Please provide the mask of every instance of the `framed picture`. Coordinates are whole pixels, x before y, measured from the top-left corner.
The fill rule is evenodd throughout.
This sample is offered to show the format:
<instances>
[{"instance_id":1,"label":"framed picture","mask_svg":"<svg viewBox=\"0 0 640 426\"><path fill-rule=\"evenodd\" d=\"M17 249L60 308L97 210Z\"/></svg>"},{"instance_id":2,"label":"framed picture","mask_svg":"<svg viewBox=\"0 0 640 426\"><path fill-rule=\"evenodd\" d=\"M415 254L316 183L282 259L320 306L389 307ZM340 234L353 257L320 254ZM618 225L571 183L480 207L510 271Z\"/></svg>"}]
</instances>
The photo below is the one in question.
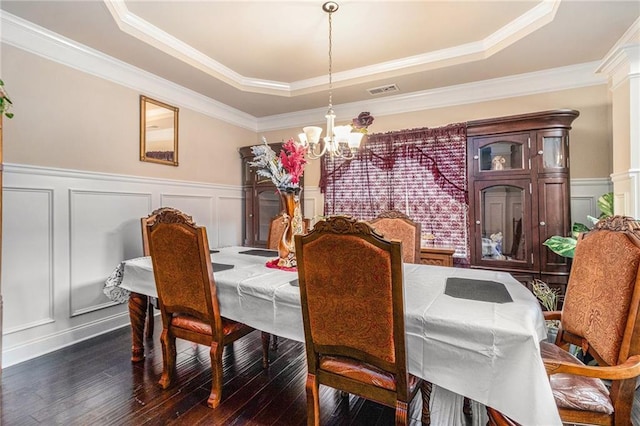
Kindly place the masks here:
<instances>
[{"instance_id":1,"label":"framed picture","mask_svg":"<svg viewBox=\"0 0 640 426\"><path fill-rule=\"evenodd\" d=\"M178 166L178 117L179 109L165 103L140 95L140 160L143 161Z\"/></svg>"}]
</instances>

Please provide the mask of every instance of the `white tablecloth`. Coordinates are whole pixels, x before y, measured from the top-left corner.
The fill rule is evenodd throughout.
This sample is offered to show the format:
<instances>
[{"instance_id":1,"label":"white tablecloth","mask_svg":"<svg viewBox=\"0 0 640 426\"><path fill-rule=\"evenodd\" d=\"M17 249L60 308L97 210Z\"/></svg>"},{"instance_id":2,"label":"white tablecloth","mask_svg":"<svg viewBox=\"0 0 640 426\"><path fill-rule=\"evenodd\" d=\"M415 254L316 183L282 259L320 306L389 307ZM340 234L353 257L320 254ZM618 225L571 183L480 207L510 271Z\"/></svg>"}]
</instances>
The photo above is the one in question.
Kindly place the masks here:
<instances>
[{"instance_id":1,"label":"white tablecloth","mask_svg":"<svg viewBox=\"0 0 640 426\"><path fill-rule=\"evenodd\" d=\"M524 425L552 425L561 424L539 351L539 341L547 337L541 310L534 296L509 274L500 272L410 264L404 264L404 281L408 366L411 373L444 388L495 408ZM233 268L214 273L221 313L225 317L247 324L257 329L298 341L305 340L300 307L299 288L290 282L297 280L297 273L267 268L264 263L270 258L241 254L248 247L227 247L212 255L213 263L234 265ZM115 300L118 288L157 297L150 258L138 258L121 263L119 275L115 270L104 291ZM457 277L502 282L506 287L514 302L501 304L452 297L444 294L446 278Z\"/></svg>"}]
</instances>

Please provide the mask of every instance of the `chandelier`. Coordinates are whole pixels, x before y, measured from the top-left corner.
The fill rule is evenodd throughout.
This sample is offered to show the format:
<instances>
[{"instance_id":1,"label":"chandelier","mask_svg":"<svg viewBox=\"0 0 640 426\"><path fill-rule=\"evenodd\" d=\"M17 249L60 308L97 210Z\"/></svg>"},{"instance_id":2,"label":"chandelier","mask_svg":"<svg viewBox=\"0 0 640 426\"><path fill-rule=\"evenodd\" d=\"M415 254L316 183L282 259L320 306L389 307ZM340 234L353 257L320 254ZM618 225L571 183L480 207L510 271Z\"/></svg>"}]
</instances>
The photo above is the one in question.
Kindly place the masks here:
<instances>
[{"instance_id":1,"label":"chandelier","mask_svg":"<svg viewBox=\"0 0 640 426\"><path fill-rule=\"evenodd\" d=\"M303 133L299 134L300 144L307 148L307 156L311 159L317 159L328 153L331 157L335 157L347 159L353 159L359 147L363 134L359 132L351 132L352 128L351 125L335 126L335 120L336 116L332 104L332 14L338 10L339 6L336 2L330 1L323 4L322 8L329 16L328 20L329 26L329 46L328 50L329 66L328 70L329 78L329 103L328 110L325 116L327 124L326 129L326 136L321 140L322 128L314 126L303 127Z\"/></svg>"}]
</instances>

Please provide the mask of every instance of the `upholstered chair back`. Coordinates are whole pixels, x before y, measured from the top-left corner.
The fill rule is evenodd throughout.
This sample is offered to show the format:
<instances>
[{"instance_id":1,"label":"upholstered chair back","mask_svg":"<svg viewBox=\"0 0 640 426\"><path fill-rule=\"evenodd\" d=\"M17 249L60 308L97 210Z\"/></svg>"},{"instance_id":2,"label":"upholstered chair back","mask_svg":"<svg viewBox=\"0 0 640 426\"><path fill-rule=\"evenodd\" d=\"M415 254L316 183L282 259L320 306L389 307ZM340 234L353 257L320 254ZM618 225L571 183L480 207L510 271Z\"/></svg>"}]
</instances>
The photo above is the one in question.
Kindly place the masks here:
<instances>
[{"instance_id":1,"label":"upholstered chair back","mask_svg":"<svg viewBox=\"0 0 640 426\"><path fill-rule=\"evenodd\" d=\"M379 233L386 239L392 239L402 241L402 253L403 261L407 263L420 263L421 224L413 221L407 216L399 211L391 210L382 213L377 217L369 222L375 230Z\"/></svg>"},{"instance_id":2,"label":"upholstered chair back","mask_svg":"<svg viewBox=\"0 0 640 426\"><path fill-rule=\"evenodd\" d=\"M309 324L314 348L317 353L334 353L347 349L354 350L382 365L396 362L395 346L394 287L402 288L402 275L399 251L400 243L384 243L365 222L332 221L318 223L309 239L301 240L301 256L297 257L303 298L303 306L309 317ZM350 232L339 233L334 227L349 224ZM397 258L393 259L394 251L398 251ZM399 316L397 321L402 322L404 317ZM399 311L403 311L403 306L398 306ZM397 271L393 271L394 261Z\"/></svg>"},{"instance_id":3,"label":"upholstered chair back","mask_svg":"<svg viewBox=\"0 0 640 426\"><path fill-rule=\"evenodd\" d=\"M637 310L640 285L640 242L632 232L605 228L596 229L582 236L576 248L562 314L562 327L564 332L580 337L581 345L587 342L590 349L608 365L615 365L630 355L632 332L636 324L627 322L631 319L635 320L635 315L630 316L630 309Z\"/></svg>"},{"instance_id":4,"label":"upholstered chair back","mask_svg":"<svg viewBox=\"0 0 640 426\"><path fill-rule=\"evenodd\" d=\"M195 224L191 217L174 209L168 208L153 216L147 225L149 245L154 269L154 274L163 321L171 321L174 316L188 315L214 325L215 312L219 312L206 233L206 229Z\"/></svg>"},{"instance_id":5,"label":"upholstered chair back","mask_svg":"<svg viewBox=\"0 0 640 426\"><path fill-rule=\"evenodd\" d=\"M285 228L285 224L283 216L284 213L280 213L279 215L275 216L271 219L269 229L267 241L267 248L271 250L278 250L278 243L282 238ZM308 218L303 218L302 223L303 233L307 233L311 226L311 220Z\"/></svg>"},{"instance_id":6,"label":"upholstered chair back","mask_svg":"<svg viewBox=\"0 0 640 426\"><path fill-rule=\"evenodd\" d=\"M271 219L269 229L267 241L267 248L273 250L278 250L278 244L284 232L285 228L285 224L282 212Z\"/></svg>"}]
</instances>

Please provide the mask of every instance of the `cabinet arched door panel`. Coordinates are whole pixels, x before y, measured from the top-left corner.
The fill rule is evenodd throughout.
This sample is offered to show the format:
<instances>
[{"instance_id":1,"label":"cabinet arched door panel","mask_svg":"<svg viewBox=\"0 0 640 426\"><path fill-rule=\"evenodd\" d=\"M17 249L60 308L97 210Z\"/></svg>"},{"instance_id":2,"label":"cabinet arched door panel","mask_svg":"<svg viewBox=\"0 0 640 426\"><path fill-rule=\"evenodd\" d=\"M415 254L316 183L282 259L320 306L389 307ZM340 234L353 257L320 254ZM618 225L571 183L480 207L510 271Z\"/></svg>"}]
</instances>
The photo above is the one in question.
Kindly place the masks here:
<instances>
[{"instance_id":1,"label":"cabinet arched door panel","mask_svg":"<svg viewBox=\"0 0 640 426\"><path fill-rule=\"evenodd\" d=\"M533 235L531 235L532 205L529 179L517 179L513 180L494 180L475 183L473 196L474 218L471 246L474 265L515 270L522 269L530 269L534 267L532 252Z\"/></svg>"},{"instance_id":2,"label":"cabinet arched door panel","mask_svg":"<svg viewBox=\"0 0 640 426\"><path fill-rule=\"evenodd\" d=\"M471 141L469 155L470 161L469 165L473 174L478 177L497 177L504 174L516 174L526 175L530 174L531 164L529 160L530 154L531 137L529 132L521 132L498 135L473 137Z\"/></svg>"}]
</instances>

